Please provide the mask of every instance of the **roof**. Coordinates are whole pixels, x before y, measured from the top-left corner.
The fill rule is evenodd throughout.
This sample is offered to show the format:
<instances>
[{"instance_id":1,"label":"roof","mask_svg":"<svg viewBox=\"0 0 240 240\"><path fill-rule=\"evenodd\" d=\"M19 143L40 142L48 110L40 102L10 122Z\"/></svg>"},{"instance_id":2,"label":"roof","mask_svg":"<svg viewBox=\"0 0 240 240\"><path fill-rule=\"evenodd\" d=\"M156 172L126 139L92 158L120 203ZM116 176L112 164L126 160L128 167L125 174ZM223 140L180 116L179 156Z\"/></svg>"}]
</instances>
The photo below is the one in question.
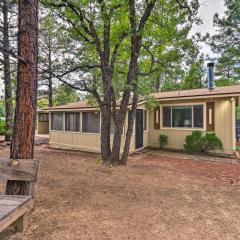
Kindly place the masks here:
<instances>
[{"instance_id":1,"label":"roof","mask_svg":"<svg viewBox=\"0 0 240 240\"><path fill-rule=\"evenodd\" d=\"M178 98L189 97L197 97L212 96L223 95L240 94L240 85L233 85L235 86L231 86L217 87L211 90L207 88L195 89L183 90L167 92L157 92L152 95L158 99Z\"/></svg>"},{"instance_id":2,"label":"roof","mask_svg":"<svg viewBox=\"0 0 240 240\"><path fill-rule=\"evenodd\" d=\"M190 99L195 98L203 97L203 98L207 97L222 96L227 95L225 96L239 95L240 97L240 85L233 85L235 86L231 86L217 87L211 90L207 88L196 89L184 90L175 91L163 92L157 92L152 94L155 98L165 100L169 99L173 99L190 98ZM57 106L52 107L46 110L55 110L74 109L84 109L91 108L95 109L97 107L90 104L86 101L81 101L70 103L65 105ZM145 101L141 101L139 102L143 102Z\"/></svg>"},{"instance_id":3,"label":"roof","mask_svg":"<svg viewBox=\"0 0 240 240\"><path fill-rule=\"evenodd\" d=\"M96 107L90 104L86 101L81 100L81 101L71 103L63 105L51 107L50 106L49 110L66 109L74 109L89 108L96 108Z\"/></svg>"}]
</instances>

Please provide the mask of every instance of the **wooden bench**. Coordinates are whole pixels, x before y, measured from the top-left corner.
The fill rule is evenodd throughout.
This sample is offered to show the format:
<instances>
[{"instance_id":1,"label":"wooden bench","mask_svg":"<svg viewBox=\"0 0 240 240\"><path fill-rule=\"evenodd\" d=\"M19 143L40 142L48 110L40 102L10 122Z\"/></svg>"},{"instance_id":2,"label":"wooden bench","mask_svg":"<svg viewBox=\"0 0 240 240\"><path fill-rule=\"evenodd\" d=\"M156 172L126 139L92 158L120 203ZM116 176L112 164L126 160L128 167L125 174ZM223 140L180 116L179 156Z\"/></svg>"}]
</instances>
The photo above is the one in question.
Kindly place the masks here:
<instances>
[{"instance_id":1,"label":"wooden bench","mask_svg":"<svg viewBox=\"0 0 240 240\"><path fill-rule=\"evenodd\" d=\"M20 181L24 181L30 184L27 193L23 195L0 195L0 233L4 230L10 225L15 224L18 231L24 231L27 226L27 220L29 212L33 209L34 204L34 200L36 195L37 177L39 168L39 161L37 160L28 159L4 160L0 159L0 179L6 181L8 183L15 180L17 184ZM7 194L10 190L6 190Z\"/></svg>"}]
</instances>

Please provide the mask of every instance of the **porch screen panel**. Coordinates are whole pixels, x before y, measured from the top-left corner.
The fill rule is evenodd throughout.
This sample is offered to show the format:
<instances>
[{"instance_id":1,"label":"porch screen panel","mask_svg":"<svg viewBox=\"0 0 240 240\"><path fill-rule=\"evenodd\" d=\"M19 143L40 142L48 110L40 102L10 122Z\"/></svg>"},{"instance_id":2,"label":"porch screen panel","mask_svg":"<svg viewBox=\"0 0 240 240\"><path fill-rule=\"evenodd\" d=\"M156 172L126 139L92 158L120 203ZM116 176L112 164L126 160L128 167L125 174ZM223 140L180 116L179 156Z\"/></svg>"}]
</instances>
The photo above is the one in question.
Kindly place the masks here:
<instances>
[{"instance_id":1,"label":"porch screen panel","mask_svg":"<svg viewBox=\"0 0 240 240\"><path fill-rule=\"evenodd\" d=\"M88 133L100 133L100 113L96 112L83 112L82 127L82 131Z\"/></svg>"},{"instance_id":2,"label":"porch screen panel","mask_svg":"<svg viewBox=\"0 0 240 240\"><path fill-rule=\"evenodd\" d=\"M47 122L49 121L48 117L49 119L49 114L47 113L39 113L39 122Z\"/></svg>"},{"instance_id":3,"label":"porch screen panel","mask_svg":"<svg viewBox=\"0 0 240 240\"><path fill-rule=\"evenodd\" d=\"M175 127L192 127L192 107L190 106L173 106L172 109L172 126Z\"/></svg>"},{"instance_id":4,"label":"porch screen panel","mask_svg":"<svg viewBox=\"0 0 240 240\"><path fill-rule=\"evenodd\" d=\"M68 131L75 132L79 132L80 130L80 113L66 113L65 118L65 130Z\"/></svg>"},{"instance_id":5,"label":"porch screen panel","mask_svg":"<svg viewBox=\"0 0 240 240\"><path fill-rule=\"evenodd\" d=\"M63 128L63 113L52 113L51 116L52 116L51 119L51 129L54 130L61 130L62 132Z\"/></svg>"}]
</instances>

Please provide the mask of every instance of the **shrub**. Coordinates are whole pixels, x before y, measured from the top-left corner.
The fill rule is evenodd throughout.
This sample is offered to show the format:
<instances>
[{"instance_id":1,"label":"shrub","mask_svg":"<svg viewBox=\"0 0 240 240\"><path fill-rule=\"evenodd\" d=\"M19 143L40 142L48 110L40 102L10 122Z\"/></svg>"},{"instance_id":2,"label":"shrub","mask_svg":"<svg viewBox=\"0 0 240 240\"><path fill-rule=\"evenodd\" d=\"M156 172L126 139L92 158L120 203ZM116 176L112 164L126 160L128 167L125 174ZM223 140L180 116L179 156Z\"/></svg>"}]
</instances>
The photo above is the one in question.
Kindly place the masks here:
<instances>
[{"instance_id":1,"label":"shrub","mask_svg":"<svg viewBox=\"0 0 240 240\"><path fill-rule=\"evenodd\" d=\"M168 143L168 136L164 135L160 135L159 138L159 144L160 148L164 148Z\"/></svg>"},{"instance_id":2,"label":"shrub","mask_svg":"<svg viewBox=\"0 0 240 240\"><path fill-rule=\"evenodd\" d=\"M222 149L223 147L222 141L217 137L215 133L208 133L204 134L203 132L199 131L193 131L191 135L186 136L186 138L184 146L185 150L189 152L208 152L209 150Z\"/></svg>"},{"instance_id":3,"label":"shrub","mask_svg":"<svg viewBox=\"0 0 240 240\"><path fill-rule=\"evenodd\" d=\"M206 133L205 135L205 139L204 150L205 152L211 150L219 149L223 149L223 144L221 140L217 137L215 133Z\"/></svg>"},{"instance_id":4,"label":"shrub","mask_svg":"<svg viewBox=\"0 0 240 240\"><path fill-rule=\"evenodd\" d=\"M202 140L203 133L200 131L193 131L191 135L186 136L185 142L187 143L183 145L185 146L184 147L186 151L191 152L201 152L202 141L203 139Z\"/></svg>"},{"instance_id":5,"label":"shrub","mask_svg":"<svg viewBox=\"0 0 240 240\"><path fill-rule=\"evenodd\" d=\"M4 135L5 133L5 122L4 121L0 119L0 135Z\"/></svg>"}]
</instances>

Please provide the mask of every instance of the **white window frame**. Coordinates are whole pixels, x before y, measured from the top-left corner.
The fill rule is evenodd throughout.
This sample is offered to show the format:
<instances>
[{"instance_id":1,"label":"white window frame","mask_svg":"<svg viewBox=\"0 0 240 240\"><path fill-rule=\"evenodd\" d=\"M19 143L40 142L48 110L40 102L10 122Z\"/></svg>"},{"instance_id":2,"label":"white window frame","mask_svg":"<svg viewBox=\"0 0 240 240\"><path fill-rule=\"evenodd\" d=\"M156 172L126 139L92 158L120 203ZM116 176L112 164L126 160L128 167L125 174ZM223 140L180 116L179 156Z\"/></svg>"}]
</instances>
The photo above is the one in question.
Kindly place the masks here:
<instances>
[{"instance_id":1,"label":"white window frame","mask_svg":"<svg viewBox=\"0 0 240 240\"><path fill-rule=\"evenodd\" d=\"M161 119L160 124L160 129L175 130L200 130L205 131L206 129L206 102L198 102L194 103L188 103L170 104L161 104L160 109L160 115ZM192 108L192 127L164 127L163 124L163 107L173 107L175 106L191 106ZM197 128L193 126L194 124L193 118L194 118L193 110L193 106L195 106L196 105L203 105L203 128ZM171 126L172 124L172 109L171 111Z\"/></svg>"}]
</instances>

